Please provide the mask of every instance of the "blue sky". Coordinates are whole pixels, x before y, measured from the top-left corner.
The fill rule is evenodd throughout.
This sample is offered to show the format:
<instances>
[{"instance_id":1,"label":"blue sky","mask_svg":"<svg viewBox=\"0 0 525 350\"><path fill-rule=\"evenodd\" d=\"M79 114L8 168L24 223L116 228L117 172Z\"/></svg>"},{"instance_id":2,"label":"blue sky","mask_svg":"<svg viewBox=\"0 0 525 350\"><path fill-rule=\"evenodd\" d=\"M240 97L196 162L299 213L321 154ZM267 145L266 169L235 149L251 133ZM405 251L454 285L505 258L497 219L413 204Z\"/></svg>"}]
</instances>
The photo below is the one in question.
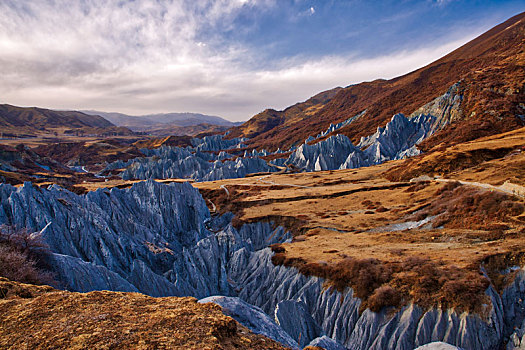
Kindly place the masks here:
<instances>
[{"instance_id":1,"label":"blue sky","mask_svg":"<svg viewBox=\"0 0 525 350\"><path fill-rule=\"evenodd\" d=\"M3 73L0 88L0 102L26 106L36 106L60 109L94 109L135 114L188 111L219 115L231 120L245 120L266 108L280 109L306 99L319 91L378 78L391 78L418 68L440 57L501 22L525 9L525 0L494 1L428 0L413 1L303 0L137 0L133 1L79 0L1 0L0 5L0 67Z\"/></svg>"}]
</instances>

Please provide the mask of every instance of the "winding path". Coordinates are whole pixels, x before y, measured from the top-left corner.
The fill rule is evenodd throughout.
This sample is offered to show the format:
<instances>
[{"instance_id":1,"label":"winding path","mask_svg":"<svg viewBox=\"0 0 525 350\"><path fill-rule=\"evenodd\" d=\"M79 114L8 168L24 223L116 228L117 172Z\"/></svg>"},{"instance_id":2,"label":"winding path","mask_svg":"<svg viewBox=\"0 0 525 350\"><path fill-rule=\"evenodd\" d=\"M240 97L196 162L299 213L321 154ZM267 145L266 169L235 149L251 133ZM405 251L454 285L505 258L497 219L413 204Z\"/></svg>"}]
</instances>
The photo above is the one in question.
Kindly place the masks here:
<instances>
[{"instance_id":1,"label":"winding path","mask_svg":"<svg viewBox=\"0 0 525 350\"><path fill-rule=\"evenodd\" d=\"M509 183L511 182L506 182L502 185L496 186L490 184L478 182L474 182L459 180L438 178L434 181L443 182L458 182L463 185L467 185L502 192L520 197L525 199L525 187L520 185Z\"/></svg>"}]
</instances>

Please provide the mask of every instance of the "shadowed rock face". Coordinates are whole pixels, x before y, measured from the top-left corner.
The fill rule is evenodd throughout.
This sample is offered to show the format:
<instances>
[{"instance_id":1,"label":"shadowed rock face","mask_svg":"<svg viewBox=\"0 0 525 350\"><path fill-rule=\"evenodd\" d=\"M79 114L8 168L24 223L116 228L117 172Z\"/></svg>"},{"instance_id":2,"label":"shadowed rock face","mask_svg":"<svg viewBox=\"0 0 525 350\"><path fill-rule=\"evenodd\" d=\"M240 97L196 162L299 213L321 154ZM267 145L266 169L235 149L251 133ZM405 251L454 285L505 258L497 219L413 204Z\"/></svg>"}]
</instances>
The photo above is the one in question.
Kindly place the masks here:
<instances>
[{"instance_id":1,"label":"shadowed rock face","mask_svg":"<svg viewBox=\"0 0 525 350\"><path fill-rule=\"evenodd\" d=\"M515 280L500 296L491 287L486 291L491 300L492 308L487 318L438 309L424 310L415 305L409 305L392 314L386 308L378 313L367 310L359 312L361 301L354 297L351 289L341 293L325 288L323 279L300 275L296 269L273 265L271 258L273 254L268 245L289 240L292 236L281 227L274 228L269 222L248 223L237 230L229 223L231 216L212 218L197 190L187 183L160 184L150 180L133 185L130 189L99 190L85 195L77 195L57 186L41 190L28 183L19 188L0 184L0 222L40 231L54 253L51 263L59 281L68 289L82 292L105 289L140 292L154 296L194 296L200 298L216 295L236 297L263 310L268 315L274 315L285 330L302 345L323 333L350 349L381 349L386 348L409 349L434 341L442 341L466 348L498 349L504 336L510 335L514 326L521 326L525 315L521 300L525 298L525 271L520 271ZM246 326L256 329L260 321L247 317ZM246 304L234 300L234 305Z\"/></svg>"},{"instance_id":2,"label":"shadowed rock face","mask_svg":"<svg viewBox=\"0 0 525 350\"><path fill-rule=\"evenodd\" d=\"M326 350L345 350L346 348L332 339L324 335L324 336L316 338L309 343L308 346L315 347L320 347Z\"/></svg>"},{"instance_id":3,"label":"shadowed rock face","mask_svg":"<svg viewBox=\"0 0 525 350\"><path fill-rule=\"evenodd\" d=\"M250 305L238 298L221 296L212 296L199 300L199 303L214 303L220 305L224 313L247 327L255 333L264 335L276 340L283 344L292 348L297 349L299 344L295 341L265 313L260 308Z\"/></svg>"},{"instance_id":4,"label":"shadowed rock face","mask_svg":"<svg viewBox=\"0 0 525 350\"><path fill-rule=\"evenodd\" d=\"M274 315L275 313L275 321L289 334L298 342L301 347L307 346L311 341L319 336L323 333L321 329L312 317L307 310L307 306L302 302L291 300L285 300L276 305Z\"/></svg>"},{"instance_id":5,"label":"shadowed rock face","mask_svg":"<svg viewBox=\"0 0 525 350\"><path fill-rule=\"evenodd\" d=\"M164 186L153 181L142 182L129 190L103 189L80 196L56 186L45 189L34 187L28 182L19 188L0 184L0 222L42 232L42 236L55 254L53 263L67 288L78 291L102 289L133 291L138 290L123 281L142 280L141 292L152 295L177 295L172 285L162 275L171 268L179 255L210 234L204 227L204 222L210 214L198 191L188 184L179 184L175 186ZM165 284L170 288L159 291L155 288Z\"/></svg>"}]
</instances>

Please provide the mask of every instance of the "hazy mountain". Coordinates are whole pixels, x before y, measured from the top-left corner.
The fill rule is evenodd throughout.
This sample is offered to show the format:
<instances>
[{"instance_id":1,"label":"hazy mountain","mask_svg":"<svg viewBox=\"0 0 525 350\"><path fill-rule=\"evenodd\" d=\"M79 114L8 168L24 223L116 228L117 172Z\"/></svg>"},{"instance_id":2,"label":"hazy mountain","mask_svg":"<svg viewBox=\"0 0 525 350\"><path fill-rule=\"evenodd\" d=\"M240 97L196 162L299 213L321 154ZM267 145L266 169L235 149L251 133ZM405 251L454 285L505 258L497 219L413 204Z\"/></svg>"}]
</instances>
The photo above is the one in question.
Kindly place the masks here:
<instances>
[{"instance_id":1,"label":"hazy mountain","mask_svg":"<svg viewBox=\"0 0 525 350\"><path fill-rule=\"evenodd\" d=\"M202 124L226 127L230 127L241 124L229 121L220 117L207 115L196 113L172 113L154 114L137 116L133 116L120 113L112 113L89 110L84 111L84 113L102 116L118 126L124 126L136 131L142 131L151 132L155 134L169 134L169 127L173 127L177 130L176 134L187 134L192 132L191 128L187 131L181 130L180 127L191 127Z\"/></svg>"},{"instance_id":2,"label":"hazy mountain","mask_svg":"<svg viewBox=\"0 0 525 350\"><path fill-rule=\"evenodd\" d=\"M129 129L116 126L101 116L91 115L76 111L58 111L34 107L20 107L4 104L0 106L0 132L5 136L33 136L58 133L59 134L72 134L76 133L93 134L133 134Z\"/></svg>"}]
</instances>

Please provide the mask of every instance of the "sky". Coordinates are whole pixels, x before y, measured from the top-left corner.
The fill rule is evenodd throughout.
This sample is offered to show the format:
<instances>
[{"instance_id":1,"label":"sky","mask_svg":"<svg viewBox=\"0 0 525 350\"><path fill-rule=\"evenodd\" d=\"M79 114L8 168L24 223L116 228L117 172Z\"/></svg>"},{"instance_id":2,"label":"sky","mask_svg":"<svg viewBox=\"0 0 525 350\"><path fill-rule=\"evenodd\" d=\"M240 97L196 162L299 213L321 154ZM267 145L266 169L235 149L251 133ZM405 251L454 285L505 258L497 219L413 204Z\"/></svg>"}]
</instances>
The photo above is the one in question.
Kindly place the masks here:
<instances>
[{"instance_id":1,"label":"sky","mask_svg":"<svg viewBox=\"0 0 525 350\"><path fill-rule=\"evenodd\" d=\"M233 121L246 120L266 108L281 109L304 100L321 91L380 78L392 78L424 66L525 9L525 0L464 1L460 0L398 0L394 1L354 0L22 0L0 0L0 102L14 105L77 110L86 109L137 115L170 112L195 112L220 116Z\"/></svg>"}]
</instances>

